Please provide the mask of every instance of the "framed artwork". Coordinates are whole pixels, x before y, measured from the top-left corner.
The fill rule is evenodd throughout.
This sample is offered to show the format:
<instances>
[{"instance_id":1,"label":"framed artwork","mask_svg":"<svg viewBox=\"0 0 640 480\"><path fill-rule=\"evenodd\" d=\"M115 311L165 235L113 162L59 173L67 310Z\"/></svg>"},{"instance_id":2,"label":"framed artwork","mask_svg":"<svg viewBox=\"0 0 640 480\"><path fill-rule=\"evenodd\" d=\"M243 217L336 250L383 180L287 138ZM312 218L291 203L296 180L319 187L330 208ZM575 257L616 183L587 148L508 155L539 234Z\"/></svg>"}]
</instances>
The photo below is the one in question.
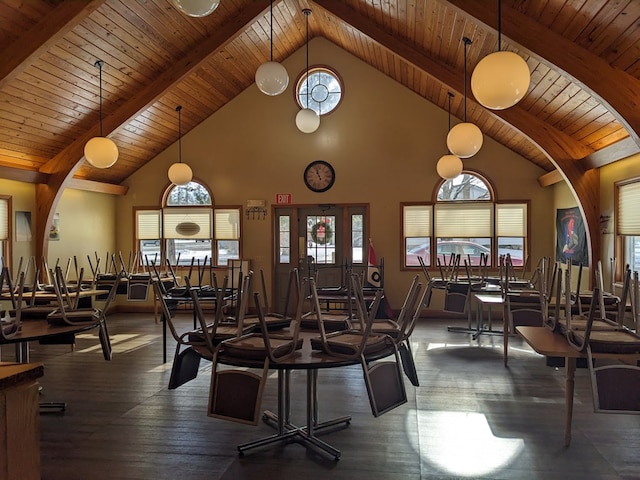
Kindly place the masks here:
<instances>
[{"instance_id":1,"label":"framed artwork","mask_svg":"<svg viewBox=\"0 0 640 480\"><path fill-rule=\"evenodd\" d=\"M60 239L60 230L59 217L59 213L55 213L54 216L53 221L50 227L49 236L49 240L52 241L59 241Z\"/></svg>"},{"instance_id":2,"label":"framed artwork","mask_svg":"<svg viewBox=\"0 0 640 480\"><path fill-rule=\"evenodd\" d=\"M575 265L589 266L588 251L584 223L580 211L577 206L572 208L562 209L557 209L556 222L557 241L556 244L556 261L566 263L568 259Z\"/></svg>"},{"instance_id":3,"label":"framed artwork","mask_svg":"<svg viewBox=\"0 0 640 480\"><path fill-rule=\"evenodd\" d=\"M16 211L15 216L15 242L29 242L32 240L31 221L31 212L27 211Z\"/></svg>"}]
</instances>

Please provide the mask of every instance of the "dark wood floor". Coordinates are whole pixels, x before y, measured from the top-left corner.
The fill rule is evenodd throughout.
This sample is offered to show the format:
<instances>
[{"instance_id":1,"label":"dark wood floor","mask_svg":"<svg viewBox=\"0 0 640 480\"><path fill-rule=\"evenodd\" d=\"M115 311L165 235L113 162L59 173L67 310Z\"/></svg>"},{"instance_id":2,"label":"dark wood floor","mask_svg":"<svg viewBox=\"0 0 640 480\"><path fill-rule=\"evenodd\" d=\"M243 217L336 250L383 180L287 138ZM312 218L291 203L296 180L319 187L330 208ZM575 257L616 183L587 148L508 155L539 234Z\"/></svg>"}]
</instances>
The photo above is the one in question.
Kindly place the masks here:
<instances>
[{"instance_id":1,"label":"dark wood floor","mask_svg":"<svg viewBox=\"0 0 640 480\"><path fill-rule=\"evenodd\" d=\"M640 416L593 414L587 370L577 372L572 446L563 449L564 370L552 368L517 339L512 339L509 369L503 367L500 336L483 336L478 343L465 334L447 332L447 325L458 321L422 320L412 337L421 386L416 388L406 381L409 403L376 419L371 414L360 367L347 367L319 372L320 420L348 413L354 417L350 426L326 434L321 438L343 451L338 462L296 444L266 447L239 458L235 445L274 433L269 425L247 426L206 417L210 365L202 365L199 377L175 391L167 391L170 363L162 364L161 329L149 315L116 314L108 318L115 352L113 362L104 361L94 332L81 336L73 353L68 346L31 345L31 360L45 362L42 401L67 401L66 413L41 415L42 478L47 480L98 479L264 479L271 478L328 479L548 479L640 479ZM304 424L304 372L293 372L294 419ZM262 403L264 408L275 408L276 380L271 378ZM180 314L185 329L191 322L190 315ZM11 348L3 348L3 360L11 360Z\"/></svg>"}]
</instances>

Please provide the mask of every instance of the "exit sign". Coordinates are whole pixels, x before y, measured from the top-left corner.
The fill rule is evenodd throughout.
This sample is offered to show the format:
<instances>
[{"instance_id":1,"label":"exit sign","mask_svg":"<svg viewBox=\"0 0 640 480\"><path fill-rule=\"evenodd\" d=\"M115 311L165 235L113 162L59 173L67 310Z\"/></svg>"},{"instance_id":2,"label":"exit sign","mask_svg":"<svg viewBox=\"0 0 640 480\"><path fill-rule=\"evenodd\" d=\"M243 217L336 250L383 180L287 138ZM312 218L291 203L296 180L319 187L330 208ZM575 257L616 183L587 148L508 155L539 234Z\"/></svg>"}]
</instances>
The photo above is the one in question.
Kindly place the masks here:
<instances>
[{"instance_id":1,"label":"exit sign","mask_svg":"<svg viewBox=\"0 0 640 480\"><path fill-rule=\"evenodd\" d=\"M275 203L278 204L291 204L291 194L289 193L276 193L275 196Z\"/></svg>"}]
</instances>

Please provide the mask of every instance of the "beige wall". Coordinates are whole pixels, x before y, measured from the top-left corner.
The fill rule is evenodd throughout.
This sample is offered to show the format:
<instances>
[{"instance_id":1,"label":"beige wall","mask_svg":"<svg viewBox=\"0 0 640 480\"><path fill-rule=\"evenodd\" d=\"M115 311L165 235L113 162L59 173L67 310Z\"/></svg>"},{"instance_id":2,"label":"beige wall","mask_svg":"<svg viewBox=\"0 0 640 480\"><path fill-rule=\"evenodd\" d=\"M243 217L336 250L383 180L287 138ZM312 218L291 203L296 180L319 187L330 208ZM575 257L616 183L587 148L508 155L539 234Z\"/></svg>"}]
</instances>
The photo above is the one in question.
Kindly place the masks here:
<instances>
[{"instance_id":1,"label":"beige wall","mask_svg":"<svg viewBox=\"0 0 640 480\"><path fill-rule=\"evenodd\" d=\"M79 266L85 268L85 276L90 274L90 269L86 256L96 251L104 257L107 251L114 252L116 245L115 241L116 219L115 209L116 201L115 196L71 189L66 189L63 193L56 211L60 214L60 241L49 241L49 254L47 260L52 267L58 259L65 266L68 259L77 256ZM23 259L23 267L28 258L35 255L35 228L36 224L35 185L26 183L0 179L0 192L12 196L12 234L14 239L12 253L12 268L17 270L21 256ZM16 242L15 211L31 212L32 241ZM26 280L32 281L31 269ZM41 262L38 258L38 265L41 266Z\"/></svg>"},{"instance_id":2,"label":"beige wall","mask_svg":"<svg viewBox=\"0 0 640 480\"><path fill-rule=\"evenodd\" d=\"M291 193L293 204L344 203L370 203L371 235L378 257L385 257L386 292L394 308L399 308L413 273L400 271L400 201L430 201L439 179L436 173L436 161L446 152L447 112L433 105L324 39L314 39L310 44L310 64L327 64L335 68L344 79L344 100L336 111L323 118L319 129L313 134L300 134L295 125L296 106L292 91L295 79L304 68L304 48L283 62L291 77L287 92L277 97L266 97L252 85L182 139L183 159L192 167L195 177L206 183L213 192L216 204L245 205L247 199L265 199L269 207L273 203L275 193ZM487 176L496 188L498 199L531 199L532 260L552 253L553 243L549 233L554 227L553 190L539 187L537 179L544 171L486 137L482 149L475 157L464 162L468 167ZM157 206L163 190L168 186L167 169L178 157L175 143L128 179L129 193L117 199L117 216L124 220L118 224L117 245L123 252L132 249L132 206ZM271 225L270 216L265 220L244 220L244 258L252 260L252 269L263 268L268 279L271 274ZM336 183L330 191L320 194L307 191L302 180L303 170L309 162L317 159L330 161L336 170ZM183 119L189 113L183 110Z\"/></svg>"}]
</instances>

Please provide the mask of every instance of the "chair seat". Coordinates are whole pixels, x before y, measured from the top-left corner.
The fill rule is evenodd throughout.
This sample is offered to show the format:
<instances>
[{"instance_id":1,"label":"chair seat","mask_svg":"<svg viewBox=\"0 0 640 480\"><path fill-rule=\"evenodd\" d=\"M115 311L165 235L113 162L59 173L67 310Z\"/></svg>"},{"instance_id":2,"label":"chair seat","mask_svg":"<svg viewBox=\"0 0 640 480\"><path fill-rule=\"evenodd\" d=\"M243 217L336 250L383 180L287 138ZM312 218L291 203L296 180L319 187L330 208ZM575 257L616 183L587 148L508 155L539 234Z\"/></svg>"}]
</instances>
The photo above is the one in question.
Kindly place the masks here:
<instances>
[{"instance_id":1,"label":"chair seat","mask_svg":"<svg viewBox=\"0 0 640 480\"><path fill-rule=\"evenodd\" d=\"M348 330L334 333L327 335L327 344L330 350L329 352L324 352L330 354L331 352L344 355L353 355L358 349L362 342L362 333L358 331ZM365 345L363 352L365 356L382 350L386 348L388 339L387 335L375 334L370 334ZM312 350L325 351L321 337L315 337L311 339Z\"/></svg>"},{"instance_id":2,"label":"chair seat","mask_svg":"<svg viewBox=\"0 0 640 480\"><path fill-rule=\"evenodd\" d=\"M348 315L342 314L335 314L323 313L321 315L325 331L330 332L342 331L351 328L351 324ZM317 316L313 311L308 313L304 314L301 320L301 327L305 329L314 330L318 330L318 320Z\"/></svg>"},{"instance_id":3,"label":"chair seat","mask_svg":"<svg viewBox=\"0 0 640 480\"><path fill-rule=\"evenodd\" d=\"M280 315L274 314L268 314L264 316L264 320L266 324L269 331L277 330L287 328L290 326L291 321L291 317L284 317ZM244 316L244 323L249 326L254 326L258 331L260 328L260 321L258 316L249 316L251 317Z\"/></svg>"},{"instance_id":4,"label":"chair seat","mask_svg":"<svg viewBox=\"0 0 640 480\"><path fill-rule=\"evenodd\" d=\"M264 360L267 356L267 351L262 334L252 334L225 341L223 345L223 352L228 355L237 357L260 360ZM292 340L291 336L279 335L271 335L269 336L273 357L277 358L283 356L291 350ZM295 348L297 350L302 349L303 340L298 338Z\"/></svg>"},{"instance_id":5,"label":"chair seat","mask_svg":"<svg viewBox=\"0 0 640 480\"><path fill-rule=\"evenodd\" d=\"M94 323L100 321L101 317L101 313L99 310L91 308L92 309L81 309L68 311L63 314L57 309L50 313L47 317L49 323L73 324Z\"/></svg>"},{"instance_id":6,"label":"chair seat","mask_svg":"<svg viewBox=\"0 0 640 480\"><path fill-rule=\"evenodd\" d=\"M217 326L215 332L213 332L213 325L208 325L208 329L209 333L212 337L213 342L216 343L238 336L238 327L234 324L222 324ZM189 342L206 342L201 328L190 332L187 337ZM255 328L255 325L243 326L242 335L248 334L253 332Z\"/></svg>"},{"instance_id":7,"label":"chair seat","mask_svg":"<svg viewBox=\"0 0 640 480\"><path fill-rule=\"evenodd\" d=\"M383 320L377 320L373 322L372 329L372 333L378 333L388 335L395 339L399 338L401 334L401 328L398 323L394 321L389 319Z\"/></svg>"}]
</instances>

